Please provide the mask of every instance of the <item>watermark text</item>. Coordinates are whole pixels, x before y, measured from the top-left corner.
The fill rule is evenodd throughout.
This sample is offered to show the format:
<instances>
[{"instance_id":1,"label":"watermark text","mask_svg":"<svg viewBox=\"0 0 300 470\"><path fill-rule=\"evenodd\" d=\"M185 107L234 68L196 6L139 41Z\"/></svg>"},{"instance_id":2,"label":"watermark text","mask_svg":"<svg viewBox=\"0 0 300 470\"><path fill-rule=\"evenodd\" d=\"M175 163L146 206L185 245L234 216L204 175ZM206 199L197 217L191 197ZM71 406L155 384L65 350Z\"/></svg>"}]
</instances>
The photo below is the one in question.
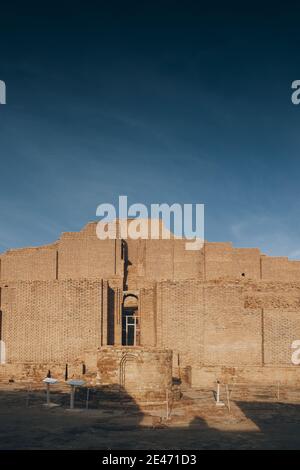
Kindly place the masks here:
<instances>
[{"instance_id":1,"label":"watermark text","mask_svg":"<svg viewBox=\"0 0 300 470\"><path fill-rule=\"evenodd\" d=\"M186 250L199 250L203 247L204 241L204 204L183 204L175 203L171 205L166 203L156 204L151 204L149 211L147 206L141 203L135 203L129 206L127 196L119 196L118 207L118 211L113 204L105 203L99 205L96 211L96 215L101 218L97 225L96 232L99 239L145 239L168 239L173 238L186 240L185 247Z\"/></svg>"}]
</instances>

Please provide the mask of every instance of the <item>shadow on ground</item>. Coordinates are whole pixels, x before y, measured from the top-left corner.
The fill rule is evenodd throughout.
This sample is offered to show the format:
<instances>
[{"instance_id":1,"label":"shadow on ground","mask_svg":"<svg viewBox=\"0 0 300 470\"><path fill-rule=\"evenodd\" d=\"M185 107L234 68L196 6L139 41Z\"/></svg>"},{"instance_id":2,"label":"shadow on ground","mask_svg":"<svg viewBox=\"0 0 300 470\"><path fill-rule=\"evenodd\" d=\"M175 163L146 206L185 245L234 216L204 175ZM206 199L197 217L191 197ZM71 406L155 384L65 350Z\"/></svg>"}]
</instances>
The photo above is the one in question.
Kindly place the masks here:
<instances>
[{"instance_id":1,"label":"shadow on ground","mask_svg":"<svg viewBox=\"0 0 300 470\"><path fill-rule=\"evenodd\" d=\"M167 422L160 418L165 414L165 407L141 408L130 395L123 392L100 389L90 392L89 401L89 409L86 409L86 389L77 390L75 406L79 409L73 411L69 410L69 393L65 391L52 391L51 400L60 406L48 409L45 405L45 390L32 390L28 398L26 390L0 390L0 449L157 449L161 450L170 449L300 449L300 404L241 401L233 402L231 412L225 407L221 408L216 407L211 394L211 400L198 403L182 400L174 404L171 420Z\"/></svg>"}]
</instances>

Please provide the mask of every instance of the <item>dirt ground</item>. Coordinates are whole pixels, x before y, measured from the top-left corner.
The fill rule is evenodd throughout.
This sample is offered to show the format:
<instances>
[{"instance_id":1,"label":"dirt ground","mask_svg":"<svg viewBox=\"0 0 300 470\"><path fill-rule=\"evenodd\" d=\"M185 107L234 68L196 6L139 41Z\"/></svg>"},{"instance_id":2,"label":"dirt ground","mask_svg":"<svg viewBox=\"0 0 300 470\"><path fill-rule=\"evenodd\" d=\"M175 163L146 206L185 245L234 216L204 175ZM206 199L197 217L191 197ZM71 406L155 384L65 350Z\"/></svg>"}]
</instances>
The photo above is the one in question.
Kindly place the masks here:
<instances>
[{"instance_id":1,"label":"dirt ground","mask_svg":"<svg viewBox=\"0 0 300 470\"><path fill-rule=\"evenodd\" d=\"M170 420L165 420L166 410L165 406L150 407L138 405L130 396L106 395L102 392L90 391L89 409L86 409L86 389L78 390L76 394L76 410L68 410L69 402L68 390L52 390L51 401L59 405L50 409L44 406L46 398L44 389L32 389L28 396L27 387L12 384L0 387L0 449L14 450L19 449L153 449L161 450L170 449L178 450L207 449L300 449L300 390L283 390L279 398L275 390L237 390L232 394L230 406L216 407L213 390L186 390L181 399L172 405Z\"/></svg>"}]
</instances>

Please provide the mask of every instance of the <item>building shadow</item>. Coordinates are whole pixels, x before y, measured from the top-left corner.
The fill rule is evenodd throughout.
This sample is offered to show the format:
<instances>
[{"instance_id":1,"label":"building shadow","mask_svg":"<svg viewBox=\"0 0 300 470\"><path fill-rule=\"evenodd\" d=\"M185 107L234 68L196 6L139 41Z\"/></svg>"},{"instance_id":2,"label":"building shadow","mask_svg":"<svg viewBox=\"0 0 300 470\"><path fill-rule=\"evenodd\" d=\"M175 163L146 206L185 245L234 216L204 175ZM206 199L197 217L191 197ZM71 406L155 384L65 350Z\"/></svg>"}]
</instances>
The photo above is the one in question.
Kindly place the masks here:
<instances>
[{"instance_id":1,"label":"building shadow","mask_svg":"<svg viewBox=\"0 0 300 470\"><path fill-rule=\"evenodd\" d=\"M74 411L69 410L70 402L70 395L67 388L62 390L54 387L51 391L51 401L59 406L51 408L45 407L46 399L45 389L32 390L18 389L15 385L10 389L0 390L0 450L33 449L137 449L170 450L219 449L300 449L300 404L239 401L232 402L234 409L230 414L227 408L220 409L214 408L213 399L208 413L207 408L199 409L198 415L188 418L188 407L181 416L178 409L174 406L172 419L168 422L164 421L164 414L159 407L142 407L123 388L101 387L90 389L87 403L87 388L81 388L76 391Z\"/></svg>"}]
</instances>

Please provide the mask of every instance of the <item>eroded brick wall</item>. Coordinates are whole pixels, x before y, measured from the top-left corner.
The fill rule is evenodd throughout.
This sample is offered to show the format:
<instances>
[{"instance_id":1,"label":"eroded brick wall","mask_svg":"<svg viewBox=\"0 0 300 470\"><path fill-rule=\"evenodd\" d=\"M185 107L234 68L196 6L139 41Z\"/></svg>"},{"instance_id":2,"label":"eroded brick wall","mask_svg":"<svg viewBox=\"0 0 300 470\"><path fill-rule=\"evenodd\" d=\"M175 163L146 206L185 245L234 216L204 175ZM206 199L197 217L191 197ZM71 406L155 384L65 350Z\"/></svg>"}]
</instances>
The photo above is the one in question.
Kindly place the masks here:
<instances>
[{"instance_id":1,"label":"eroded brick wall","mask_svg":"<svg viewBox=\"0 0 300 470\"><path fill-rule=\"evenodd\" d=\"M57 255L56 244L51 247L45 247L26 249L15 250L9 251L2 255L0 261L0 272L1 274L0 279L9 281L28 280L56 280L56 271Z\"/></svg>"},{"instance_id":2,"label":"eroded brick wall","mask_svg":"<svg viewBox=\"0 0 300 470\"><path fill-rule=\"evenodd\" d=\"M100 349L97 353L97 365L99 381L103 385L114 386L129 393L131 397L151 399L166 399L166 389L170 390L172 385L172 351L163 349L157 349L142 347L107 347Z\"/></svg>"},{"instance_id":3,"label":"eroded brick wall","mask_svg":"<svg viewBox=\"0 0 300 470\"><path fill-rule=\"evenodd\" d=\"M121 254L121 240L111 240L113 239L101 240L96 237L96 224L88 224L81 232L71 232L63 233L59 242L58 249L58 279L78 279L109 278L113 276L123 276L123 262Z\"/></svg>"},{"instance_id":4,"label":"eroded brick wall","mask_svg":"<svg viewBox=\"0 0 300 470\"><path fill-rule=\"evenodd\" d=\"M141 330L140 339L142 345L149 347L155 347L157 344L157 336L156 313L156 286L151 286L151 287L140 289L139 294L139 304L140 326Z\"/></svg>"},{"instance_id":5,"label":"eroded brick wall","mask_svg":"<svg viewBox=\"0 0 300 470\"><path fill-rule=\"evenodd\" d=\"M107 333L104 326L107 321L107 283L100 281L50 281L20 282L10 287L1 286L2 332L2 336L6 346L6 361L18 363L23 362L48 363L52 361L64 362L73 361L80 357L86 349L98 347L102 344L106 344Z\"/></svg>"},{"instance_id":6,"label":"eroded brick wall","mask_svg":"<svg viewBox=\"0 0 300 470\"><path fill-rule=\"evenodd\" d=\"M166 281L157 284L156 325L157 346L160 347L172 348L175 357L180 354L180 365L190 365L194 363L202 363L203 359L204 335L204 297L203 288L200 281L171 282Z\"/></svg>"},{"instance_id":7,"label":"eroded brick wall","mask_svg":"<svg viewBox=\"0 0 300 470\"><path fill-rule=\"evenodd\" d=\"M206 242L201 250L191 251L185 249L186 241L177 239L143 239L133 240L129 238L124 241L128 258L127 269L124 273L124 252L122 248L123 242L119 239L100 240L96 235L97 222L87 224L80 232L67 232L62 234L60 240L48 246L8 251L0 256L0 279L9 281L26 280L83 279L93 279L118 277L123 279L129 290L139 288L149 281L197 279L202 280L225 279L240 279L244 277L248 279L274 281L300 281L300 261L292 261L282 257L271 257L263 255L258 248L234 248L231 243L219 243Z\"/></svg>"},{"instance_id":8,"label":"eroded brick wall","mask_svg":"<svg viewBox=\"0 0 300 470\"><path fill-rule=\"evenodd\" d=\"M207 366L211 365L244 366L261 366L265 365L284 366L293 366L291 359L292 352L291 345L294 340L300 339L300 284L244 281L214 281L206 282L192 280L183 282L162 282L157 284L156 309L156 337L158 346L171 348L179 357L179 366Z\"/></svg>"},{"instance_id":9,"label":"eroded brick wall","mask_svg":"<svg viewBox=\"0 0 300 470\"><path fill-rule=\"evenodd\" d=\"M60 240L53 244L42 247L11 250L1 255L0 260L0 280L13 281L24 280L33 281L37 280L92 279L113 278L111 277L123 278L124 272L124 260L122 259L121 240L101 240L97 238L96 229L96 223L90 223L79 232L67 232L62 234Z\"/></svg>"},{"instance_id":10,"label":"eroded brick wall","mask_svg":"<svg viewBox=\"0 0 300 470\"><path fill-rule=\"evenodd\" d=\"M185 250L185 240L180 240L172 239L170 240L127 240L129 265L128 270L128 288L133 289L143 286L143 281L168 279L173 280L196 278L204 279L204 269L203 250L195 251L191 251Z\"/></svg>"},{"instance_id":11,"label":"eroded brick wall","mask_svg":"<svg viewBox=\"0 0 300 470\"><path fill-rule=\"evenodd\" d=\"M6 361L48 363L52 361L64 362L76 360L84 351L106 344L120 346L122 335L122 301L125 289L135 291L138 298L141 332L141 345L145 347L169 348L173 350L174 364L177 368L191 367L259 367L264 366L291 367L291 343L300 337L300 262L265 256L257 249L233 248L231 243L208 243L199 251L186 251L184 240L127 240L126 244L118 240L99 240L96 235L96 223L91 223L80 232L64 233L58 242L44 247L10 251L0 256L1 306L3 313L2 335L7 347ZM128 256L127 273L125 267L124 245Z\"/></svg>"},{"instance_id":12,"label":"eroded brick wall","mask_svg":"<svg viewBox=\"0 0 300 470\"><path fill-rule=\"evenodd\" d=\"M292 261L287 258L281 257L273 257L261 256L261 264L262 278L263 280L284 281L300 281L300 261Z\"/></svg>"}]
</instances>

